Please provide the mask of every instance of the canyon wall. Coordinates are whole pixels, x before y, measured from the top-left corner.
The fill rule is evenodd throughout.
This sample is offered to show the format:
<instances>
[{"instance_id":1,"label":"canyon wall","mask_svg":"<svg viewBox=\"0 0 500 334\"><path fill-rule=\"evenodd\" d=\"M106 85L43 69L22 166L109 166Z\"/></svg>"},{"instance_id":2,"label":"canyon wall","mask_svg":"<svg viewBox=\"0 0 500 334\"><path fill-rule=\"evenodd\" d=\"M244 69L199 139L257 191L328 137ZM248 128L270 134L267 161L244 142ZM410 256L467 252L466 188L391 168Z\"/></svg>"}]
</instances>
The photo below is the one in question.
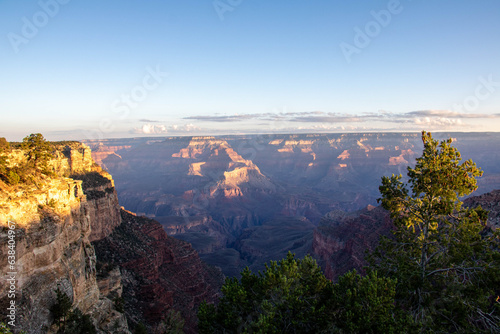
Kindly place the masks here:
<instances>
[{"instance_id":1,"label":"canyon wall","mask_svg":"<svg viewBox=\"0 0 500 334\"><path fill-rule=\"evenodd\" d=\"M15 278L15 298L10 297L11 285L3 284L0 288L0 306L5 310L11 301L15 301L16 308L15 331L24 330L29 333L41 333L54 332L53 317L49 310L56 300L56 289L63 291L70 299L74 307L91 316L100 333L129 333L125 315L115 310L111 301L101 296L97 283L95 267L96 258L94 248L90 242L93 228L104 222L94 221L92 213L101 216L108 216L108 208L101 208L99 203L87 197L82 186L85 181L64 177L72 175L83 175L90 172L101 173L101 168L93 164L89 148L76 142L69 145L56 148L54 157L49 163L51 171L61 176L49 177L41 175L34 178L32 183L12 186L0 182L0 225L2 229L0 236L0 267L2 278L7 277L7 272L16 272L9 275ZM14 249L8 247L9 231L14 231L15 251L15 264L8 263L6 255ZM15 149L10 157L11 162L17 163L23 160L23 152ZM110 220L105 223L111 226L117 226L120 222Z\"/></svg>"},{"instance_id":2,"label":"canyon wall","mask_svg":"<svg viewBox=\"0 0 500 334\"><path fill-rule=\"evenodd\" d=\"M488 211L488 219L487 221L488 227L494 230L500 228L500 190L494 190L494 191L476 196L469 197L464 201L464 205L468 207L473 207L481 206L483 209Z\"/></svg>"},{"instance_id":3,"label":"canyon wall","mask_svg":"<svg viewBox=\"0 0 500 334\"><path fill-rule=\"evenodd\" d=\"M204 264L189 243L169 237L158 222L120 210L113 180L110 175L93 162L89 146L74 142L52 143L53 157L48 163L49 173L33 174L30 182L12 185L0 181L0 272L3 280L9 272L15 272L15 297L9 296L12 284L0 285L0 305L5 311L13 299L16 306L14 331L24 330L28 333L55 333L57 329L50 309L56 302L56 289L60 290L70 298L73 310L77 308L90 316L99 333L130 333L129 324L134 328L140 321L151 332L160 331L174 319L185 324L184 329L188 334L196 331L196 310L202 300L215 301L223 279L221 272ZM10 166L20 166L27 161L23 150L15 149L7 156ZM8 263L10 225L15 230L15 265ZM0 321L10 321L2 311Z\"/></svg>"},{"instance_id":4,"label":"canyon wall","mask_svg":"<svg viewBox=\"0 0 500 334\"><path fill-rule=\"evenodd\" d=\"M359 272L363 272L363 267L367 265L365 259L366 253L374 250L378 243L379 239L382 235L390 236L393 226L388 212L382 208L370 206L364 209L354 212L333 211L327 214L321 221L318 227L314 232L312 247L312 253L324 270L326 277L333 280L350 270L355 269ZM500 190L495 190L491 192L467 198L464 202L464 206L473 207L480 206L489 212L485 230L491 229L495 230L500 227Z\"/></svg>"},{"instance_id":5,"label":"canyon wall","mask_svg":"<svg viewBox=\"0 0 500 334\"><path fill-rule=\"evenodd\" d=\"M175 239L167 235L159 223L145 217L139 217L132 213L121 210L122 224L116 228L112 234L101 240L94 242L98 260L111 267L115 266L119 267L123 277L123 295L127 317L134 324L140 323L149 324L153 326L161 322L169 314L179 312L185 323L184 329L186 333L195 333L197 321L196 314L197 307L202 301L215 302L224 277L217 269L209 267L202 262L197 253L189 243Z\"/></svg>"},{"instance_id":6,"label":"canyon wall","mask_svg":"<svg viewBox=\"0 0 500 334\"><path fill-rule=\"evenodd\" d=\"M392 223L388 212L380 207L370 206L362 210L356 212L348 213L341 211L335 211L328 214L323 218L318 227L314 232L312 248L312 254L317 258L319 263L323 269L326 277L332 280L355 268L359 272L364 272L363 267L367 265L365 258L366 252L373 251L378 244L379 240L382 235L391 236Z\"/></svg>"}]
</instances>

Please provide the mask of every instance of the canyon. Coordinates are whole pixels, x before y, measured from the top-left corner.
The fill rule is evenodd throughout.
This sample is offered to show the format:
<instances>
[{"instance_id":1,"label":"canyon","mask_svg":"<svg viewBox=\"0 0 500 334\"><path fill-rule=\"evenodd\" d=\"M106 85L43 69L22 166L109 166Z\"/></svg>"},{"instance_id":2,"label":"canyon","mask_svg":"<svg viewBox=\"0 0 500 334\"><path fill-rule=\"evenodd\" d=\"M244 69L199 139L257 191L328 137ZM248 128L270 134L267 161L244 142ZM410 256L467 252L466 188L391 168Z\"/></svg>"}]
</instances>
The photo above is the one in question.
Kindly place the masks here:
<instances>
[{"instance_id":1,"label":"canyon","mask_svg":"<svg viewBox=\"0 0 500 334\"><path fill-rule=\"evenodd\" d=\"M377 206L381 177L393 174L406 174L406 169L421 153L423 148L420 133L353 133L349 134L306 134L300 135L278 134L205 137L169 137L90 140L84 142L91 147L95 161L113 175L121 205L130 210L158 221L168 234L192 244L205 262L221 268L225 276L236 276L247 265L253 270L261 270L265 261L282 259L288 250L300 257L321 249L321 223L329 212L355 212ZM479 190L473 194L482 194L500 188L500 154L496 148L500 135L496 133L437 133L433 136L438 139L453 138L455 147L461 152L464 159L471 159L484 170L484 176L478 180ZM336 276L335 268L326 269ZM381 214L377 209L369 212Z\"/></svg>"},{"instance_id":2,"label":"canyon","mask_svg":"<svg viewBox=\"0 0 500 334\"><path fill-rule=\"evenodd\" d=\"M14 271L15 285L2 284L0 288L0 306L5 309L14 301L16 305L15 326L11 326L16 332L23 330L29 333L54 333L58 331L51 309L56 303L56 289L68 296L73 308L89 315L98 333L130 333L139 324L144 324L150 333L168 321L171 314L183 324L185 333L196 333L196 310L201 300L216 301L223 278L221 272L203 263L191 245L168 236L159 223L120 209L112 176L92 161L90 147L76 142L52 143L52 157L48 162L49 174L32 175L30 183L8 184L0 181L0 255L0 270L3 277ZM8 164L20 166L27 161L23 149L15 148L7 156ZM9 263L6 254L12 253L8 240L14 239L15 264ZM9 322L4 311L0 321Z\"/></svg>"},{"instance_id":3,"label":"canyon","mask_svg":"<svg viewBox=\"0 0 500 334\"><path fill-rule=\"evenodd\" d=\"M224 277L237 277L246 265L254 272L264 269L264 263L284 258L290 250L299 258L311 253L318 261L327 277L332 280L352 269L363 272L365 251L374 249L381 235L390 235L392 225L388 213L377 205L380 176L403 173L422 152L420 134L374 134L335 134L144 138L110 139L96 141L52 143L53 156L48 163L51 174L38 176L31 183L12 185L0 181L0 255L8 254L9 226L15 225L16 259L16 330L22 329L29 333L57 333L50 309L56 302L56 288L71 298L72 307L90 315L98 333L130 333L142 323L150 333L160 332L169 326L182 326L185 333L197 333L197 307L202 301L217 302ZM488 228L497 229L500 223L500 185L500 157L496 145L500 139L500 134L442 134L434 135L438 138L452 137L463 158L474 160L484 171L484 176L478 180L479 189L464 204L489 209ZM8 155L8 165L21 165L26 159L25 152L14 147ZM0 306L6 309L10 302L9 285L0 286ZM12 271L6 255L0 259L0 271L3 276Z\"/></svg>"}]
</instances>

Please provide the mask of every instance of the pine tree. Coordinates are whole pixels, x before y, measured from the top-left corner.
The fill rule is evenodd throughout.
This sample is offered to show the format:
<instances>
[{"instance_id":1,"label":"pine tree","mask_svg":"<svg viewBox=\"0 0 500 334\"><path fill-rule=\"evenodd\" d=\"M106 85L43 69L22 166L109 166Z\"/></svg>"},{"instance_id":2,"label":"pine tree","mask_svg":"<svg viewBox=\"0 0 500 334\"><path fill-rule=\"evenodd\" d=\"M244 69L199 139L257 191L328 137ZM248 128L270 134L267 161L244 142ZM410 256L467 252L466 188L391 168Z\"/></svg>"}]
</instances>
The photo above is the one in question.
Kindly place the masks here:
<instances>
[{"instance_id":1,"label":"pine tree","mask_svg":"<svg viewBox=\"0 0 500 334\"><path fill-rule=\"evenodd\" d=\"M326 279L314 260L308 256L301 260L296 260L290 252L286 258L278 262L272 260L265 271L254 275L247 267L241 274L241 280L234 278L227 279L222 289L223 295L217 306L202 304L198 315L200 320L199 327L201 333L289 333L293 332L318 333L322 328L326 328L327 316L326 310L328 301L331 296L331 282Z\"/></svg>"},{"instance_id":2,"label":"pine tree","mask_svg":"<svg viewBox=\"0 0 500 334\"><path fill-rule=\"evenodd\" d=\"M199 333L364 333L402 333L403 318L394 309L394 300L396 281L389 278L379 277L373 271L368 277L362 277L355 272L350 272L341 277L336 285L325 278L316 262L309 255L302 259L296 259L289 252L288 257L278 262L272 260L264 272L254 274L247 268L241 274L241 281L235 278L227 279L222 289L224 295L216 306L203 303L199 308Z\"/></svg>"},{"instance_id":3,"label":"pine tree","mask_svg":"<svg viewBox=\"0 0 500 334\"><path fill-rule=\"evenodd\" d=\"M60 327L64 328L68 317L70 313L72 305L71 299L58 287L55 291L56 295L56 301L50 308L51 313L54 318L54 322Z\"/></svg>"},{"instance_id":4,"label":"pine tree","mask_svg":"<svg viewBox=\"0 0 500 334\"><path fill-rule=\"evenodd\" d=\"M486 232L487 212L480 208L465 208L460 198L477 189L476 178L483 173L471 160L461 162L460 154L449 139L439 143L424 131L422 137L424 146L423 155L417 160L414 168L408 167L408 180L405 184L400 176L383 177L380 189L382 206L390 212L396 228L393 239L385 239L372 256L372 269L398 280L396 297L399 307L409 312L422 331L466 332L498 330L498 307L491 300L499 283L499 271L498 234Z\"/></svg>"}]
</instances>

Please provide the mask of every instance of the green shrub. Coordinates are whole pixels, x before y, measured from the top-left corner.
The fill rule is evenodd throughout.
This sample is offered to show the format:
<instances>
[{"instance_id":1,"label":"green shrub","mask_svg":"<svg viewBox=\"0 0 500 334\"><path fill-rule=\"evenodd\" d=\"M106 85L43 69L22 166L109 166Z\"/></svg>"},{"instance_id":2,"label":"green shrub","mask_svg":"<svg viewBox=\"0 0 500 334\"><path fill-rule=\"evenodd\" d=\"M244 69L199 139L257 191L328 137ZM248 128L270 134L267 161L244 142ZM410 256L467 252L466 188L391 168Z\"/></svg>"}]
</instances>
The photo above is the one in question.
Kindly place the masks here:
<instances>
[{"instance_id":1,"label":"green shrub","mask_svg":"<svg viewBox=\"0 0 500 334\"><path fill-rule=\"evenodd\" d=\"M72 305L70 298L62 291L58 288L55 290L56 294L56 303L51 306L50 310L54 318L54 322L60 327L58 328L64 327L66 320L70 312Z\"/></svg>"},{"instance_id":2,"label":"green shrub","mask_svg":"<svg viewBox=\"0 0 500 334\"><path fill-rule=\"evenodd\" d=\"M11 151L10 145L4 137L0 137L0 154L3 153L7 153Z\"/></svg>"},{"instance_id":3,"label":"green shrub","mask_svg":"<svg viewBox=\"0 0 500 334\"><path fill-rule=\"evenodd\" d=\"M148 334L146 326L142 323L140 322L135 326L133 334Z\"/></svg>"},{"instance_id":4,"label":"green shrub","mask_svg":"<svg viewBox=\"0 0 500 334\"><path fill-rule=\"evenodd\" d=\"M84 315L77 307L75 310L71 311L72 304L70 298L62 291L58 288L55 290L56 294L56 302L50 309L51 312L54 318L54 323L56 323L58 327L58 333L85 334L92 334L96 333L96 329L89 315Z\"/></svg>"},{"instance_id":5,"label":"green shrub","mask_svg":"<svg viewBox=\"0 0 500 334\"><path fill-rule=\"evenodd\" d=\"M72 312L70 313L67 322L66 326L61 333L84 334L93 334L97 333L96 329L91 319L90 315L85 315L77 308Z\"/></svg>"},{"instance_id":6,"label":"green shrub","mask_svg":"<svg viewBox=\"0 0 500 334\"><path fill-rule=\"evenodd\" d=\"M23 139L22 147L24 151L29 164L34 166L36 170L37 169L43 170L47 170L47 165L49 160L53 157L51 153L51 147L50 143L46 141L42 134L36 133L28 136Z\"/></svg>"},{"instance_id":7,"label":"green shrub","mask_svg":"<svg viewBox=\"0 0 500 334\"><path fill-rule=\"evenodd\" d=\"M5 323L0 323L0 334L12 334L12 332L9 327L7 327Z\"/></svg>"}]
</instances>

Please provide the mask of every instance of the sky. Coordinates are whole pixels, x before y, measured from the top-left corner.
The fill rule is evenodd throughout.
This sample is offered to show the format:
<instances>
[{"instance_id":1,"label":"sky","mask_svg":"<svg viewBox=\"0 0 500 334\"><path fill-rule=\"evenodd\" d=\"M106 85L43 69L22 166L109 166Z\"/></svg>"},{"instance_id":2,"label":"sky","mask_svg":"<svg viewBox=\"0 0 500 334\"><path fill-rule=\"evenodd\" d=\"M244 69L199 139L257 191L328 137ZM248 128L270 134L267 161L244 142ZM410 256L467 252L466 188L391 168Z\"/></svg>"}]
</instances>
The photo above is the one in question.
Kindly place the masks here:
<instances>
[{"instance_id":1,"label":"sky","mask_svg":"<svg viewBox=\"0 0 500 334\"><path fill-rule=\"evenodd\" d=\"M473 1L453 0L314 1L298 0L150 0L146 1L130 0L0 0L0 136L16 142L31 133L41 133L49 140L65 140L152 136L216 135L220 134L403 131L500 131L500 2L496 0Z\"/></svg>"}]
</instances>

